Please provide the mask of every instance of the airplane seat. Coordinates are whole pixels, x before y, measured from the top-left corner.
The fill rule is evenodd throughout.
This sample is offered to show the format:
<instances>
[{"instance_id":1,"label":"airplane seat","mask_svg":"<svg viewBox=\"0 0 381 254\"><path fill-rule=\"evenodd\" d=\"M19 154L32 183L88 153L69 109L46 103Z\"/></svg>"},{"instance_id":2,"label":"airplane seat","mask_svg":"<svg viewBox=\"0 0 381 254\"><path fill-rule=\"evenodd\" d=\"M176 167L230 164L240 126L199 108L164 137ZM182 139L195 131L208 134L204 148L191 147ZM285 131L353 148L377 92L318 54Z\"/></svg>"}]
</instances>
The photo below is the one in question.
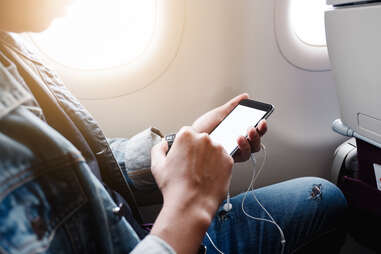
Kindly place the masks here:
<instances>
[{"instance_id":1,"label":"airplane seat","mask_svg":"<svg viewBox=\"0 0 381 254\"><path fill-rule=\"evenodd\" d=\"M381 149L359 139L351 138L339 146L334 153L334 158L331 170L331 181L335 183L343 192L347 200L349 208L346 220L346 230L355 240L364 246L380 253L381 247L378 243L380 237L375 233L381 226L381 193L376 186L376 182L374 178L373 164L381 163Z\"/></svg>"},{"instance_id":2,"label":"airplane seat","mask_svg":"<svg viewBox=\"0 0 381 254\"><path fill-rule=\"evenodd\" d=\"M334 131L344 136L352 137L336 149L332 169L332 180L340 187L347 199L349 207L349 215L347 219L348 229L351 235L361 243L374 250L381 251L376 234L381 225L381 86L381 34L379 30L381 23L381 1L351 0L327 0L327 4L333 7L325 12L325 22L327 38L327 45L333 73L340 110L340 119L335 120L332 125Z\"/></svg>"}]
</instances>

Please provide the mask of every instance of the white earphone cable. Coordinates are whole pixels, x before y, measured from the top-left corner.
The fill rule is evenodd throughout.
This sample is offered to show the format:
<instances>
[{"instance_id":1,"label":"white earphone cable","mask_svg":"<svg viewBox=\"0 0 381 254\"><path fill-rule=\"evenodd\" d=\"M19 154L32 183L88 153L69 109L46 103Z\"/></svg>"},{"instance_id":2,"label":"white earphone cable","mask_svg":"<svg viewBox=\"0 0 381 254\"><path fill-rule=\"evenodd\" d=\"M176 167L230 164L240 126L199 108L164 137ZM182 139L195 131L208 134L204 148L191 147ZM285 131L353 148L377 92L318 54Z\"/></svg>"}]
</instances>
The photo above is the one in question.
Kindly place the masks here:
<instances>
[{"instance_id":1,"label":"white earphone cable","mask_svg":"<svg viewBox=\"0 0 381 254\"><path fill-rule=\"evenodd\" d=\"M264 206L261 203L256 196L253 190L255 182L259 176L263 169L267 159L267 155L266 148L262 143L261 147L264 151L264 157L263 159L260 167L257 174L255 172L256 164L256 160L253 154L252 153L250 157L253 165L253 173L251 181L249 186L242 200L241 205L241 209L244 214L248 217L255 220L263 221L271 223L275 226L276 226L281 236L281 254L285 253L284 252L286 242L283 231L282 230L280 226L276 223L274 219ZM255 217L249 214L244 208L244 203L250 190L254 198L261 208L263 209L270 219L261 218ZM219 249L218 249L208 233L206 231L206 235L209 240L214 248L221 254L225 254ZM230 203L230 193L228 193L227 198L227 203L224 205L229 204L227 207L232 207Z\"/></svg>"},{"instance_id":2,"label":"white earphone cable","mask_svg":"<svg viewBox=\"0 0 381 254\"><path fill-rule=\"evenodd\" d=\"M217 252L221 253L219 254L224 254L224 252L223 252L218 248L217 247L214 243L210 236L209 235L207 231L206 234L206 235L209 240L214 248L216 248L214 249L218 251Z\"/></svg>"}]
</instances>

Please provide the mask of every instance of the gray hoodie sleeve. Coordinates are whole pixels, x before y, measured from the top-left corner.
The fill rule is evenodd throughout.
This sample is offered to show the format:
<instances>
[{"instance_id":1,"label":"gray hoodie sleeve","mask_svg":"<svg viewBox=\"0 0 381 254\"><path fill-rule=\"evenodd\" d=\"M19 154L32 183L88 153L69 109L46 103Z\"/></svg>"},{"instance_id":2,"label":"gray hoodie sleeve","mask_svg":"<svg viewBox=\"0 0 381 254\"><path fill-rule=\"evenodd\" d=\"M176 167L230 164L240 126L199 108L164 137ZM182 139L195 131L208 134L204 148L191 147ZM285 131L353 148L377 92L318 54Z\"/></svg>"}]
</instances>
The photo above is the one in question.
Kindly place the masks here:
<instances>
[{"instance_id":1,"label":"gray hoodie sleeve","mask_svg":"<svg viewBox=\"0 0 381 254\"><path fill-rule=\"evenodd\" d=\"M165 241L158 237L153 235L149 235L143 239L134 249L131 253L132 254L176 254L172 247L168 245Z\"/></svg>"}]
</instances>

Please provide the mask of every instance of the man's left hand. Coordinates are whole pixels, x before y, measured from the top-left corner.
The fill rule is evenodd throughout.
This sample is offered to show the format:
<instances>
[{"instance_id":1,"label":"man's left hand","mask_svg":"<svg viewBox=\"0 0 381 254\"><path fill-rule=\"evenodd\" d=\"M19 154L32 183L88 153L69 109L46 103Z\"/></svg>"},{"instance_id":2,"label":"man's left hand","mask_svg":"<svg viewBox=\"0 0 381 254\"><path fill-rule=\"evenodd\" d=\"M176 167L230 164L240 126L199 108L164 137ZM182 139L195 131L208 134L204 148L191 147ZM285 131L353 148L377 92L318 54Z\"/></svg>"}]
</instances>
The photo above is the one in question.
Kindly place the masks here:
<instances>
[{"instance_id":1,"label":"man's left hand","mask_svg":"<svg viewBox=\"0 0 381 254\"><path fill-rule=\"evenodd\" d=\"M194 122L192 126L197 132L210 134L215 127L238 105L241 100L248 99L248 94L241 94L232 99L228 102L223 105L212 110L206 113L199 118ZM266 133L267 129L267 124L265 120L263 120L258 124L257 128L252 127L248 129L247 137L241 136L237 138L237 142L239 150L235 153L234 158L234 162L242 162L247 160L250 158L250 154L259 151L261 147L261 137Z\"/></svg>"}]
</instances>

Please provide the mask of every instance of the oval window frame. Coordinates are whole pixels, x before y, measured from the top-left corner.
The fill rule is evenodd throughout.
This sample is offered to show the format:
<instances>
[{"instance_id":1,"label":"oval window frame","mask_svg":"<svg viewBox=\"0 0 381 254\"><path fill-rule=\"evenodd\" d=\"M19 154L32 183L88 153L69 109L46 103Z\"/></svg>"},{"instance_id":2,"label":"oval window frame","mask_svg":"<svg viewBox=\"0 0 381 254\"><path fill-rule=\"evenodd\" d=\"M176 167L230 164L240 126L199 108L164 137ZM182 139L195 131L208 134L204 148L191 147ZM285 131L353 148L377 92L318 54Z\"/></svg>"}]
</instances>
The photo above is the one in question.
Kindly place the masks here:
<instances>
[{"instance_id":1,"label":"oval window frame","mask_svg":"<svg viewBox=\"0 0 381 254\"><path fill-rule=\"evenodd\" d=\"M141 55L130 63L108 68L91 70L85 69L73 68L60 63L51 58L41 49L42 56L49 66L58 71L67 86L79 99L90 100L109 99L123 96L131 94L146 88L166 72L176 57L180 48L184 31L186 3L185 0L167 0L165 1L157 1L157 7L156 20L153 37L151 43Z\"/></svg>"},{"instance_id":2,"label":"oval window frame","mask_svg":"<svg viewBox=\"0 0 381 254\"><path fill-rule=\"evenodd\" d=\"M317 72L330 71L331 67L329 59L327 46L320 46L307 44L300 39L293 29L291 20L290 11L292 0L276 0L274 8L274 34L277 46L280 53L285 60L294 67L307 71Z\"/></svg>"}]
</instances>

